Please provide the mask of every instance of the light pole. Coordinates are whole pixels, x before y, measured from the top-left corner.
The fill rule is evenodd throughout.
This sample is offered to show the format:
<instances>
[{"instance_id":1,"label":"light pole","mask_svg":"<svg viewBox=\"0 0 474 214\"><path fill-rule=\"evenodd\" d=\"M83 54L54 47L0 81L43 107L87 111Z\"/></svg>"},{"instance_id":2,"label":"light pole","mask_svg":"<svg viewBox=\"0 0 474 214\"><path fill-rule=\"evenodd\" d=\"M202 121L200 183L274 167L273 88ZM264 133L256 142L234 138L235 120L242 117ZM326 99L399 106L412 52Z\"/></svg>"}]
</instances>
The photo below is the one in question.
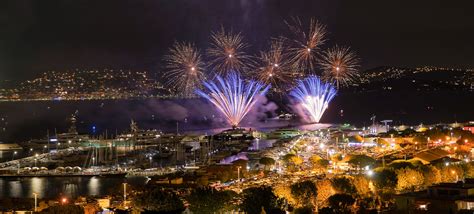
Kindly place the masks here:
<instances>
[{"instance_id":1,"label":"light pole","mask_svg":"<svg viewBox=\"0 0 474 214\"><path fill-rule=\"evenodd\" d=\"M17 151L14 151L12 157L12 161L13 161L15 156L17 153Z\"/></svg>"},{"instance_id":2,"label":"light pole","mask_svg":"<svg viewBox=\"0 0 474 214\"><path fill-rule=\"evenodd\" d=\"M152 168L152 157L150 155L149 160L150 164L150 168Z\"/></svg>"},{"instance_id":3,"label":"light pole","mask_svg":"<svg viewBox=\"0 0 474 214\"><path fill-rule=\"evenodd\" d=\"M238 168L238 180L240 183L240 172L241 166L238 166L237 170Z\"/></svg>"},{"instance_id":4,"label":"light pole","mask_svg":"<svg viewBox=\"0 0 474 214\"><path fill-rule=\"evenodd\" d=\"M34 159L35 162L34 163L35 168L37 164L37 158Z\"/></svg>"},{"instance_id":5,"label":"light pole","mask_svg":"<svg viewBox=\"0 0 474 214\"><path fill-rule=\"evenodd\" d=\"M33 193L34 197L34 212L37 212L37 193Z\"/></svg>"},{"instance_id":6,"label":"light pole","mask_svg":"<svg viewBox=\"0 0 474 214\"><path fill-rule=\"evenodd\" d=\"M126 189L127 183L123 183L124 198L124 206L126 206L126 197L127 197L126 193Z\"/></svg>"}]
</instances>

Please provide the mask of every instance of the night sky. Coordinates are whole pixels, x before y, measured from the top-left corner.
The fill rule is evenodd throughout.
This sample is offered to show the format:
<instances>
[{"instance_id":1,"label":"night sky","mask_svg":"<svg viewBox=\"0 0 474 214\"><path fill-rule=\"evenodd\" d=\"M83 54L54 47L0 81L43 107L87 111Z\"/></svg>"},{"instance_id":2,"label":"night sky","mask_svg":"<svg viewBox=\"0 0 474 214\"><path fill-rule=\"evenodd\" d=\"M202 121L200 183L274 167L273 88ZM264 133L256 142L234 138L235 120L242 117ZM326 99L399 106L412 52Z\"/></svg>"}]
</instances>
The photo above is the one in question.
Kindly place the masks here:
<instances>
[{"instance_id":1,"label":"night sky","mask_svg":"<svg viewBox=\"0 0 474 214\"><path fill-rule=\"evenodd\" d=\"M47 70L60 70L79 68L119 68L160 72L161 57L175 40L195 42L203 51L209 39L210 31L216 30L222 25L235 31L242 31L255 53L268 45L269 37L287 34L283 21L297 15L303 20L314 17L327 25L329 32L327 47L336 44L351 46L358 54L362 60L362 68L366 69L381 65L404 66L415 66L426 65L460 67L474 67L474 4L470 1L402 0L385 1L381 0L349 0L345 1L331 0L326 1L314 0L287 1L277 0L153 0L109 0L1 0L0 5L0 78L18 80L32 77Z\"/></svg>"}]
</instances>

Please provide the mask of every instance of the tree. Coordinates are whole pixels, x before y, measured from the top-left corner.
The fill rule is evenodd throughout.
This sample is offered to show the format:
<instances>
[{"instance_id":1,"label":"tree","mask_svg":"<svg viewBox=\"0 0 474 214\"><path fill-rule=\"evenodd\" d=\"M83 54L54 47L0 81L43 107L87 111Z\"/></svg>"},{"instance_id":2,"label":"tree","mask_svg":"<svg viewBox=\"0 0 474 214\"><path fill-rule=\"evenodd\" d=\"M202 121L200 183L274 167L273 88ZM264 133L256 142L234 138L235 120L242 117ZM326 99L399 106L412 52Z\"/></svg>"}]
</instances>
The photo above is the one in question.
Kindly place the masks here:
<instances>
[{"instance_id":1,"label":"tree","mask_svg":"<svg viewBox=\"0 0 474 214\"><path fill-rule=\"evenodd\" d=\"M313 212L313 208L311 207L299 207L301 208L296 208L293 213L296 214L312 214Z\"/></svg>"},{"instance_id":2,"label":"tree","mask_svg":"<svg viewBox=\"0 0 474 214\"><path fill-rule=\"evenodd\" d=\"M370 166L375 164L375 159L372 158L368 156L364 155L354 155L349 159L348 163L360 167L358 168L362 168L366 166Z\"/></svg>"},{"instance_id":3,"label":"tree","mask_svg":"<svg viewBox=\"0 0 474 214\"><path fill-rule=\"evenodd\" d=\"M357 191L350 178L344 177L336 177L331 180L331 184L332 184L334 190L338 193L355 194Z\"/></svg>"},{"instance_id":4,"label":"tree","mask_svg":"<svg viewBox=\"0 0 474 214\"><path fill-rule=\"evenodd\" d=\"M194 213L198 214L203 213L201 214L212 213L219 213L225 209L228 203L232 198L236 196L236 193L232 191L219 191L213 188L207 187L197 188L193 190L187 198L187 200L190 204L189 209Z\"/></svg>"},{"instance_id":5,"label":"tree","mask_svg":"<svg viewBox=\"0 0 474 214\"><path fill-rule=\"evenodd\" d=\"M297 170L299 166L303 163L303 159L299 156L292 154L288 154L284 156L283 159L286 163L289 168L289 170L294 171L292 170Z\"/></svg>"},{"instance_id":6,"label":"tree","mask_svg":"<svg viewBox=\"0 0 474 214\"><path fill-rule=\"evenodd\" d=\"M403 160L396 160L392 162L389 165L387 165L395 170L406 168L415 168L415 167L411 162Z\"/></svg>"},{"instance_id":7,"label":"tree","mask_svg":"<svg viewBox=\"0 0 474 214\"><path fill-rule=\"evenodd\" d=\"M273 192L271 187L265 186L261 186L259 187L254 187L248 188L243 191L243 199L241 204L241 208L247 213L252 214L259 214L262 210L262 206L266 213L278 213L283 212L281 208L283 203L278 198Z\"/></svg>"},{"instance_id":8,"label":"tree","mask_svg":"<svg viewBox=\"0 0 474 214\"><path fill-rule=\"evenodd\" d=\"M466 178L474 178L474 163L472 162L470 162L466 164L465 167L465 174Z\"/></svg>"},{"instance_id":9,"label":"tree","mask_svg":"<svg viewBox=\"0 0 474 214\"><path fill-rule=\"evenodd\" d=\"M310 161L314 170L315 170L319 173L325 173L329 164L329 161L325 159L324 159L317 155L314 155L310 157Z\"/></svg>"},{"instance_id":10,"label":"tree","mask_svg":"<svg viewBox=\"0 0 474 214\"><path fill-rule=\"evenodd\" d=\"M133 199L133 203L136 208L142 211L163 212L171 213L172 212L182 212L184 209L184 205L181 199L173 192L169 192L162 190L158 188L155 188L150 190L146 190L143 192L136 195Z\"/></svg>"},{"instance_id":11,"label":"tree","mask_svg":"<svg viewBox=\"0 0 474 214\"><path fill-rule=\"evenodd\" d=\"M451 165L447 166L440 166L441 169L440 170L442 181L443 182L456 182L462 179L463 179L464 173L464 169L463 171L462 167L455 165Z\"/></svg>"},{"instance_id":12,"label":"tree","mask_svg":"<svg viewBox=\"0 0 474 214\"><path fill-rule=\"evenodd\" d=\"M267 157L262 157L259 161L260 164L264 165L264 170L266 171L268 166L271 166L275 164L275 160L273 158Z\"/></svg>"},{"instance_id":13,"label":"tree","mask_svg":"<svg viewBox=\"0 0 474 214\"><path fill-rule=\"evenodd\" d=\"M328 207L324 207L320 209L319 208L318 213L321 214L335 214L335 213L332 208Z\"/></svg>"},{"instance_id":14,"label":"tree","mask_svg":"<svg viewBox=\"0 0 474 214\"><path fill-rule=\"evenodd\" d=\"M426 187L428 187L441 182L441 173L439 169L433 166L425 166L427 167L423 167L424 180L424 184L422 184Z\"/></svg>"},{"instance_id":15,"label":"tree","mask_svg":"<svg viewBox=\"0 0 474 214\"><path fill-rule=\"evenodd\" d=\"M303 162L303 158L299 156L295 156L290 159L291 163L297 166L301 165Z\"/></svg>"},{"instance_id":16,"label":"tree","mask_svg":"<svg viewBox=\"0 0 474 214\"><path fill-rule=\"evenodd\" d=\"M296 183L290 186L291 192L291 193L296 200L298 204L299 207L302 207L310 205L314 207L316 202L317 192L317 188L315 184L311 181L307 180L308 181L304 181Z\"/></svg>"},{"instance_id":17,"label":"tree","mask_svg":"<svg viewBox=\"0 0 474 214\"><path fill-rule=\"evenodd\" d=\"M318 180L316 183L317 191L318 191L317 198L317 205L318 207L322 207L327 201L327 199L331 196L335 194L335 192L333 188L330 180L326 179L322 180Z\"/></svg>"},{"instance_id":18,"label":"tree","mask_svg":"<svg viewBox=\"0 0 474 214\"><path fill-rule=\"evenodd\" d=\"M408 168L404 168L402 169L396 170L397 178L397 185L396 189L399 191L412 191L422 186L424 182L424 178L423 174L420 170Z\"/></svg>"},{"instance_id":19,"label":"tree","mask_svg":"<svg viewBox=\"0 0 474 214\"><path fill-rule=\"evenodd\" d=\"M365 196L369 195L371 191L369 183L370 183L369 178L368 180L366 176L357 175L353 177L352 182L356 189L358 194L361 196Z\"/></svg>"},{"instance_id":20,"label":"tree","mask_svg":"<svg viewBox=\"0 0 474 214\"><path fill-rule=\"evenodd\" d=\"M289 204L292 206L297 206L297 202L293 195L292 196L290 185L286 184L279 184L273 188L274 194L279 198L284 198L287 202Z\"/></svg>"},{"instance_id":21,"label":"tree","mask_svg":"<svg viewBox=\"0 0 474 214\"><path fill-rule=\"evenodd\" d=\"M331 209L336 213L351 213L351 206L354 204L355 200L351 195L338 193L330 197L329 196L328 202Z\"/></svg>"},{"instance_id":22,"label":"tree","mask_svg":"<svg viewBox=\"0 0 474 214\"><path fill-rule=\"evenodd\" d=\"M297 155L293 154L290 153L285 155L282 157L282 160L288 164L290 163L290 159L294 157L295 156Z\"/></svg>"},{"instance_id":23,"label":"tree","mask_svg":"<svg viewBox=\"0 0 474 214\"><path fill-rule=\"evenodd\" d=\"M335 154L331 156L331 161L335 162L339 162L343 160L342 154L338 153Z\"/></svg>"},{"instance_id":24,"label":"tree","mask_svg":"<svg viewBox=\"0 0 474 214\"><path fill-rule=\"evenodd\" d=\"M393 191L397 184L397 176L395 172L390 168L376 168L375 170L374 168L374 173L373 177L374 185L377 189L377 190L386 191Z\"/></svg>"}]
</instances>

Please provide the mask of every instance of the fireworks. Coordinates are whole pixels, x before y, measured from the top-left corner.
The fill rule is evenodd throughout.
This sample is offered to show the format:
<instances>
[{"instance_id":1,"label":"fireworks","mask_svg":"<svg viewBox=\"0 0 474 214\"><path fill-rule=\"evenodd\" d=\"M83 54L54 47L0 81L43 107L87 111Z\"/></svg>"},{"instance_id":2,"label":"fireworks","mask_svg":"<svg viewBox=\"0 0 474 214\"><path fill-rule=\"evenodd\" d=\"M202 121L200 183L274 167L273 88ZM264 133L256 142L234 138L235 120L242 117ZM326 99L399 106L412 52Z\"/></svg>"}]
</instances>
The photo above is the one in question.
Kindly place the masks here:
<instances>
[{"instance_id":1,"label":"fireworks","mask_svg":"<svg viewBox=\"0 0 474 214\"><path fill-rule=\"evenodd\" d=\"M176 42L172 48L170 48L170 53L165 56L166 67L167 71L164 76L167 80L167 85L174 88L178 93L185 96L189 96L193 95L194 90L199 87L200 83L206 78L203 72L204 68L204 64L201 60L201 56L196 48L192 44L188 43L180 43Z\"/></svg>"},{"instance_id":2,"label":"fireworks","mask_svg":"<svg viewBox=\"0 0 474 214\"><path fill-rule=\"evenodd\" d=\"M297 87L290 92L291 96L297 99L304 108L309 116L311 121L318 123L328 106L331 100L333 99L337 92L335 88L331 84L322 82L318 77L314 76L309 76L303 80L299 80Z\"/></svg>"},{"instance_id":3,"label":"fireworks","mask_svg":"<svg viewBox=\"0 0 474 214\"><path fill-rule=\"evenodd\" d=\"M244 51L249 45L243 42L243 38L240 33L235 34L231 31L227 33L222 26L222 29L218 32L213 32L211 36L211 47L207 50L207 54L210 60L209 63L209 67L213 69L217 73L221 75L225 74L230 71L242 72L248 69L248 67L251 63L250 56L245 53Z\"/></svg>"},{"instance_id":4,"label":"fireworks","mask_svg":"<svg viewBox=\"0 0 474 214\"><path fill-rule=\"evenodd\" d=\"M317 51L320 45L324 43L324 38L326 34L325 26L320 23L315 19L311 19L308 28L305 28L299 18L294 18L292 22L285 22L294 37L291 39L286 39L289 43L289 49L290 60L295 68L296 68L300 71L314 71L315 66L317 62Z\"/></svg>"},{"instance_id":5,"label":"fireworks","mask_svg":"<svg viewBox=\"0 0 474 214\"><path fill-rule=\"evenodd\" d=\"M284 92L284 87L292 83L293 76L291 72L291 67L287 57L284 52L283 41L278 39L272 41L270 49L268 52L261 52L260 61L261 59L261 65L256 70L256 75L259 80L267 84L271 84L275 91L280 92Z\"/></svg>"},{"instance_id":6,"label":"fireworks","mask_svg":"<svg viewBox=\"0 0 474 214\"><path fill-rule=\"evenodd\" d=\"M358 60L355 54L348 48L340 47L336 46L336 47L330 49L325 52L324 53L320 62L323 70L324 70L323 77L325 80L336 84L337 90L341 86L346 86L357 76Z\"/></svg>"},{"instance_id":7,"label":"fireworks","mask_svg":"<svg viewBox=\"0 0 474 214\"><path fill-rule=\"evenodd\" d=\"M203 83L208 92L205 92L201 90L196 90L197 94L208 100L218 109L223 113L229 123L234 127L238 125L256 102L259 95L263 96L271 86L252 81L246 83L241 79L239 74L233 72L228 74L225 79L218 75L215 81L208 81Z\"/></svg>"}]
</instances>

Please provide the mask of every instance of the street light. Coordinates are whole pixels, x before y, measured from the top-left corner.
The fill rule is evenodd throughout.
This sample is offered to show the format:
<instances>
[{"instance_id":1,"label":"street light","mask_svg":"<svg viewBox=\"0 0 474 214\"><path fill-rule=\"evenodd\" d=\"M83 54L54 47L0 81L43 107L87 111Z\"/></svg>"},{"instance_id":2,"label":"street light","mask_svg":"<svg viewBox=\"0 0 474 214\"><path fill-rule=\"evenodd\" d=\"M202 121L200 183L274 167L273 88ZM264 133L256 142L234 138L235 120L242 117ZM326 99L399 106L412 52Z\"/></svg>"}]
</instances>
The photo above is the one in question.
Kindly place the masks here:
<instances>
[{"instance_id":1,"label":"street light","mask_svg":"<svg viewBox=\"0 0 474 214\"><path fill-rule=\"evenodd\" d=\"M37 158L35 158L34 161L34 165L36 168L37 164Z\"/></svg>"},{"instance_id":2,"label":"street light","mask_svg":"<svg viewBox=\"0 0 474 214\"><path fill-rule=\"evenodd\" d=\"M15 150L12 156L12 161L13 161L16 154L17 154L17 150L16 152Z\"/></svg>"},{"instance_id":3,"label":"street light","mask_svg":"<svg viewBox=\"0 0 474 214\"><path fill-rule=\"evenodd\" d=\"M150 155L149 160L150 164L150 168L152 168L152 157Z\"/></svg>"},{"instance_id":4,"label":"street light","mask_svg":"<svg viewBox=\"0 0 474 214\"><path fill-rule=\"evenodd\" d=\"M124 206L126 206L126 197L127 197L126 193L126 189L127 183L123 183L124 198Z\"/></svg>"},{"instance_id":5,"label":"street light","mask_svg":"<svg viewBox=\"0 0 474 214\"><path fill-rule=\"evenodd\" d=\"M34 197L34 212L37 212L37 196L38 194L37 193L33 193Z\"/></svg>"},{"instance_id":6,"label":"street light","mask_svg":"<svg viewBox=\"0 0 474 214\"><path fill-rule=\"evenodd\" d=\"M238 180L240 183L240 172L241 166L238 166L237 170L238 168Z\"/></svg>"}]
</instances>

